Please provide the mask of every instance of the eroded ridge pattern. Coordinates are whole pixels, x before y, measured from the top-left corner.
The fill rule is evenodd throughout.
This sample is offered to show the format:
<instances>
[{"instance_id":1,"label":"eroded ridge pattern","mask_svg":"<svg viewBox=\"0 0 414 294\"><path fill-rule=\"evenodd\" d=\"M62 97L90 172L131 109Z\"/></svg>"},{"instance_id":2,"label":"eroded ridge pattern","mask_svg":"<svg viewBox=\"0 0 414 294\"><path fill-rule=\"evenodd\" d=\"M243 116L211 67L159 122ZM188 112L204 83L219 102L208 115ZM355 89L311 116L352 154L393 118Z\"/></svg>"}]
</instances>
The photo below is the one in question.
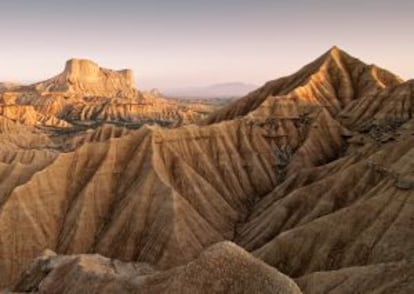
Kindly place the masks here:
<instances>
[{"instance_id":1,"label":"eroded ridge pattern","mask_svg":"<svg viewBox=\"0 0 414 294\"><path fill-rule=\"evenodd\" d=\"M134 87L132 72L101 69L96 64L82 60L69 60L63 73L52 79L29 86L2 85L0 125L0 287L18 292L61 293L414 293L414 81L407 81L375 65L368 65L334 46L323 55L290 76L271 81L244 97L202 116L160 98L148 97ZM140 127L108 123L121 118ZM147 123L145 115L158 122L167 119L171 124L167 127L161 123ZM164 100L151 106L145 103L155 100ZM105 123L91 127L99 120Z\"/></svg>"}]
</instances>

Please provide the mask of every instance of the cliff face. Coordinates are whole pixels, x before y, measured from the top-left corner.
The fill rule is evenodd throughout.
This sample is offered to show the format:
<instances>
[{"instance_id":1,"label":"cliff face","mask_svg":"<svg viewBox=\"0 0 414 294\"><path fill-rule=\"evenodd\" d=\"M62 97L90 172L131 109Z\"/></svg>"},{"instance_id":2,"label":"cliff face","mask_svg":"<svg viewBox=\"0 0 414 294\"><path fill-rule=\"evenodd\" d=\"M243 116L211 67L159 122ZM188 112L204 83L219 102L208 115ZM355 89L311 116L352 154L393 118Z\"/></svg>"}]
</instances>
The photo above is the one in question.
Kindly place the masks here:
<instances>
[{"instance_id":1,"label":"cliff face","mask_svg":"<svg viewBox=\"0 0 414 294\"><path fill-rule=\"evenodd\" d=\"M33 85L40 93L55 92L63 92L67 94L80 94L84 96L96 96L113 98L114 97L134 98L137 94L137 90L135 86L135 78L133 72L130 70L115 71L99 67L97 64L92 61L84 59L71 59L66 62L65 70L61 74L50 80Z\"/></svg>"},{"instance_id":2,"label":"cliff face","mask_svg":"<svg viewBox=\"0 0 414 294\"><path fill-rule=\"evenodd\" d=\"M132 98L137 95L137 90L135 86L135 80L133 72L130 70L115 71L99 67L98 65L92 61L84 59L72 59L67 61L64 71L57 76L49 80L42 82L33 85L37 91L43 94L52 92L62 92L67 94L81 94L84 96L99 96L112 98L115 97L128 97Z\"/></svg>"},{"instance_id":3,"label":"cliff face","mask_svg":"<svg viewBox=\"0 0 414 294\"><path fill-rule=\"evenodd\" d=\"M337 287L345 293L361 291L382 291L396 293L410 293L414 283L411 274L414 238L413 223L414 167L414 91L412 81L404 82L396 76L375 66L368 65L334 48L292 76L270 82L260 89L212 114L198 125L188 125L170 129L154 126L145 126L137 130L107 124L94 129L54 134L2 117L0 139L0 206L0 284L21 291L47 291L61 283L67 288L90 293L127 291L119 281L128 281L128 291L142 291L146 293L181 292L186 289L211 290L220 293L238 293L240 289L299 293L294 284L269 266L293 278L305 293L320 293ZM47 247L60 256L39 258L49 265L38 268L39 260L31 263ZM212 244L232 239L239 247L227 244L208 249ZM57 102L42 107L63 111ZM90 255L96 252L108 258ZM29 265L29 272L22 273Z\"/></svg>"}]
</instances>

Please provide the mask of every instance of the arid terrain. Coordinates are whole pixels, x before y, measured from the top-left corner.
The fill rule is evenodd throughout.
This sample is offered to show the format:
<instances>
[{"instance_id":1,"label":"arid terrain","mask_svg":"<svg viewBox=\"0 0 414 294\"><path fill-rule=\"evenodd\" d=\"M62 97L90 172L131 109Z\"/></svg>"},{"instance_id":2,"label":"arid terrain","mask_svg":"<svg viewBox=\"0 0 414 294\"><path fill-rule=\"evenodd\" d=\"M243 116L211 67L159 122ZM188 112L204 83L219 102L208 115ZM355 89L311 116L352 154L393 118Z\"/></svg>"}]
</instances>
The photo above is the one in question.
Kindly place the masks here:
<instances>
[{"instance_id":1,"label":"arid terrain","mask_svg":"<svg viewBox=\"0 0 414 294\"><path fill-rule=\"evenodd\" d=\"M139 91L135 86L134 73L130 70L115 71L103 68L92 61L81 59L72 59L67 62L64 71L60 74L48 80L27 86L0 84L1 105L0 114L13 121L28 125L50 129L78 131L84 127L99 126L105 123L138 128L144 124L156 123L165 126L177 126L181 124L193 122L209 113L214 109L213 105L205 103L191 103L192 101L183 102L164 99L157 89L147 92Z\"/></svg>"},{"instance_id":2,"label":"arid terrain","mask_svg":"<svg viewBox=\"0 0 414 294\"><path fill-rule=\"evenodd\" d=\"M0 288L11 292L64 293L414 293L414 80L405 81L396 75L375 65L369 65L334 47L292 75L271 81L246 96L219 107L215 104L166 99L158 91L144 92L136 89L134 74L129 70L117 71L101 68L91 61L76 59L68 61L62 73L48 80L30 85L0 84Z\"/></svg>"}]
</instances>

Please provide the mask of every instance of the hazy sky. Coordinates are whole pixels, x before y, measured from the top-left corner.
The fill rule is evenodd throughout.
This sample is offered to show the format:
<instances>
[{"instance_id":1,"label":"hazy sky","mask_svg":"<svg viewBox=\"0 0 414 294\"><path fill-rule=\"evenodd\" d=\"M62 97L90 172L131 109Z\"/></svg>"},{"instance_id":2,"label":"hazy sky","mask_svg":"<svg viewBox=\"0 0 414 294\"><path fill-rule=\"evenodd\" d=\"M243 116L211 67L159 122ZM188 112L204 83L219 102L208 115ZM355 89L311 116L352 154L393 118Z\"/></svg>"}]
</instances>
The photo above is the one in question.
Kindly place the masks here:
<instances>
[{"instance_id":1,"label":"hazy sky","mask_svg":"<svg viewBox=\"0 0 414 294\"><path fill-rule=\"evenodd\" d=\"M414 78L414 0L375 1L351 0L295 0L288 1L264 0L153 0L0 0L0 81L38 81L52 76L62 71L65 60L76 57L93 59L102 66L115 69L133 68L140 88L175 88L225 82L240 81L261 84L268 80L291 73L320 55L335 44L365 61L385 67L405 78Z\"/></svg>"}]
</instances>

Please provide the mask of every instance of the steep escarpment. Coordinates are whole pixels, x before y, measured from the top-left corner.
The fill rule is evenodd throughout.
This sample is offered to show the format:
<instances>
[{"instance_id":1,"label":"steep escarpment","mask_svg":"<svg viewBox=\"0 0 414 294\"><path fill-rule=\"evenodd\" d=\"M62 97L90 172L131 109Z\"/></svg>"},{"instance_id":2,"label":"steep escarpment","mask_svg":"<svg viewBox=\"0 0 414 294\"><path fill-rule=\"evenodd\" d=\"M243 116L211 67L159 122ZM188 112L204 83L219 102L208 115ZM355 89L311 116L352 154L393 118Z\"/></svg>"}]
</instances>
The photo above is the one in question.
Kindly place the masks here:
<instances>
[{"instance_id":1,"label":"steep escarpment","mask_svg":"<svg viewBox=\"0 0 414 294\"><path fill-rule=\"evenodd\" d=\"M5 168L0 183L4 188L0 211L0 261L0 286L14 287L18 291L52 291L56 286L81 291L113 293L135 291L146 293L181 292L194 289L222 293L246 291L255 292L300 291L277 270L294 279L304 293L375 291L410 293L414 282L409 278L414 250L413 212L414 180L414 148L413 89L411 81L405 82L396 76L375 66L367 65L337 48L334 48L292 76L270 82L260 89L216 112L200 124L168 128L147 125L137 129L109 124L79 130L74 127L46 130L3 116L0 153ZM73 98L46 96L48 103L31 102L38 111L54 112L59 117L73 117L72 123L100 121L133 115L112 106L129 98L113 98L104 105L94 107L103 97L81 98L90 105L65 104ZM40 101L38 96L14 96L8 93L8 105L24 101ZM41 257L32 263L48 247L58 255ZM22 130L28 139L20 141L13 129ZM219 242L232 239L238 246ZM13 175L11 182L6 175Z\"/></svg>"},{"instance_id":2,"label":"steep escarpment","mask_svg":"<svg viewBox=\"0 0 414 294\"><path fill-rule=\"evenodd\" d=\"M48 80L32 85L37 91L44 94L56 92L61 92L67 95L74 94L80 94L83 96L120 97L133 97L137 95L137 90L135 86L136 81L132 70L127 69L119 71L115 71L99 67L100 66L91 60L81 59L72 59L67 61L64 71L60 74Z\"/></svg>"}]
</instances>

